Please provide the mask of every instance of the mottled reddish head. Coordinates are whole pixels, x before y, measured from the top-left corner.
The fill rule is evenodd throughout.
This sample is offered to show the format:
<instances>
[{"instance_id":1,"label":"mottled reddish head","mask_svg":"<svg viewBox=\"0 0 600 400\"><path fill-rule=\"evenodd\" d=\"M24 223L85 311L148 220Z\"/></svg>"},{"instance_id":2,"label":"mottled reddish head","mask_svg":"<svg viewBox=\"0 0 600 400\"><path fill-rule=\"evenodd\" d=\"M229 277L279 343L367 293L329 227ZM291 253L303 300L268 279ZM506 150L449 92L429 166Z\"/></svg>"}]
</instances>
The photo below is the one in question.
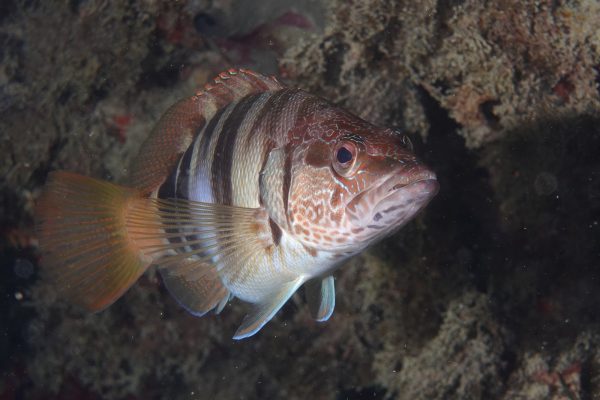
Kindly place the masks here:
<instances>
[{"instance_id":1,"label":"mottled reddish head","mask_svg":"<svg viewBox=\"0 0 600 400\"><path fill-rule=\"evenodd\" d=\"M358 252L371 243L397 230L414 216L431 200L439 189L435 174L419 161L414 154L408 137L393 130L377 127L341 109L329 106L315 112L300 126L296 126L291 144L291 178L288 201L287 216L290 232L305 245L311 248L338 253L351 254Z\"/></svg>"}]
</instances>

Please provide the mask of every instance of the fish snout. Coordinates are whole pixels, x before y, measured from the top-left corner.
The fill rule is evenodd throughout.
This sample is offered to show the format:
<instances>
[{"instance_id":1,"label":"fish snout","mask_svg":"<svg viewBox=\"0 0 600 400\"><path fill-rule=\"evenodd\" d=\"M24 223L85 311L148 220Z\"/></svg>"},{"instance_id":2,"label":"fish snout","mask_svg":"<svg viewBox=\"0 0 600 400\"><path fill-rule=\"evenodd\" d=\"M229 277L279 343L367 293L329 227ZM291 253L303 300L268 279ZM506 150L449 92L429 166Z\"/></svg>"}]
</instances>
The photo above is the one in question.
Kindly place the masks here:
<instances>
[{"instance_id":1,"label":"fish snout","mask_svg":"<svg viewBox=\"0 0 600 400\"><path fill-rule=\"evenodd\" d=\"M439 185L435 173L422 164L416 164L412 166L403 168L391 176L385 181L381 185L376 191L376 201L371 214L373 222L383 226L400 226L404 224L418 213L439 191Z\"/></svg>"}]
</instances>

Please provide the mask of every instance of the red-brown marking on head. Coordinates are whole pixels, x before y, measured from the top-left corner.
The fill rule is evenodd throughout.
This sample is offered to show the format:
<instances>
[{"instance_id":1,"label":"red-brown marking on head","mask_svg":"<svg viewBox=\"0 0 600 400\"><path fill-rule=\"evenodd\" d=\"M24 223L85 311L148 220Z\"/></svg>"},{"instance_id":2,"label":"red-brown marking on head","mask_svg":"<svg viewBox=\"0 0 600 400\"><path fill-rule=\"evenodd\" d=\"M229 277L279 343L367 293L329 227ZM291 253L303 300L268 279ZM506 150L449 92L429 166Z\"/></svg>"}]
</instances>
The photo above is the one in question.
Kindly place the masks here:
<instances>
[{"instance_id":1,"label":"red-brown marking on head","mask_svg":"<svg viewBox=\"0 0 600 400\"><path fill-rule=\"evenodd\" d=\"M333 192L332 192L330 200L330 204L333 209L338 209L341 205L342 198L341 191L339 188L334 188Z\"/></svg>"},{"instance_id":2,"label":"red-brown marking on head","mask_svg":"<svg viewBox=\"0 0 600 400\"><path fill-rule=\"evenodd\" d=\"M288 145L291 150L289 200L287 217L303 244L311 248L352 253L354 249L363 248L369 243L394 231L416 214L433 196L437 190L436 176L418 161L407 137L389 129L377 127L318 98L312 98L299 117L288 133Z\"/></svg>"},{"instance_id":3,"label":"red-brown marking on head","mask_svg":"<svg viewBox=\"0 0 600 400\"><path fill-rule=\"evenodd\" d=\"M320 142L313 142L308 148L305 156L305 160L306 164L316 168L320 168L328 166L330 163L330 147L326 143Z\"/></svg>"}]
</instances>

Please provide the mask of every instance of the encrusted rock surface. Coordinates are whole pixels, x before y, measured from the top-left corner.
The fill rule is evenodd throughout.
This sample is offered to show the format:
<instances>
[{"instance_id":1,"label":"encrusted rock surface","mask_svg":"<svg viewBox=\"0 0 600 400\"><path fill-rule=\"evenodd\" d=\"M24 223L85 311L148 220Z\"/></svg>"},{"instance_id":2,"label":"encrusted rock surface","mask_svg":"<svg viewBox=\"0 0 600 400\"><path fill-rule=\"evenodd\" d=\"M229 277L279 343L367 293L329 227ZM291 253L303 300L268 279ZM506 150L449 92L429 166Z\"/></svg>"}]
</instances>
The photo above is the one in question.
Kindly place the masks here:
<instances>
[{"instance_id":1,"label":"encrusted rock surface","mask_svg":"<svg viewBox=\"0 0 600 400\"><path fill-rule=\"evenodd\" d=\"M256 13L250 2L195 0L176 2L139 0L130 2L74 1L60 3L8 1L0 5L0 291L0 398L123 399L147 398L292 399L600 399L600 241L600 29L600 7L596 1L478 2L343 1L264 2ZM337 305L332 319L322 325L311 320L300 292L257 336L236 343L230 339L246 309L235 300L218 316L192 317L176 304L152 270L110 309L94 315L84 314L60 300L60 295L38 278L36 240L32 228L32 207L49 170L66 169L110 180L123 181L139 145L162 112L177 99L189 94L215 73L230 66L244 66L277 73L289 83L324 96L374 122L403 129L413 136L418 151L438 174L442 190L423 215L393 237L347 263L336 275Z\"/></svg>"},{"instance_id":2,"label":"encrusted rock surface","mask_svg":"<svg viewBox=\"0 0 600 400\"><path fill-rule=\"evenodd\" d=\"M504 136L508 130L520 127L524 122L547 116L597 113L600 104L597 81L600 55L600 32L595 27L600 5L593 1L559 2L542 1L532 2L513 0L506 2L452 1L440 2L430 0L421 2L395 1L334 1L330 20L323 35L306 41L290 50L284 63L287 72L308 87L359 111L365 116L383 123L395 123L424 133L427 121L421 102L416 98L420 89L434 98L459 125L458 131L465 139L468 147L477 147Z\"/></svg>"}]
</instances>

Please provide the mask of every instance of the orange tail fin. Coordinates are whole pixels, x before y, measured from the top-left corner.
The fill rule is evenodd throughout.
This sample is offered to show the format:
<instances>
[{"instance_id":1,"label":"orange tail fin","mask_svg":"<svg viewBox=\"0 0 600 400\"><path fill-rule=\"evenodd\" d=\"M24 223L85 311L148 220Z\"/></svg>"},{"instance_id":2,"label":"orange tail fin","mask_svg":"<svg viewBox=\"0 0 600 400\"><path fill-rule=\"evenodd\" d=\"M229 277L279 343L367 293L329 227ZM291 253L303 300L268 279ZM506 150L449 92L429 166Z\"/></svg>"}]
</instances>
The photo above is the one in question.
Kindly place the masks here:
<instances>
[{"instance_id":1,"label":"orange tail fin","mask_svg":"<svg viewBox=\"0 0 600 400\"><path fill-rule=\"evenodd\" d=\"M102 310L114 302L128 290L149 266L152 260L144 256L133 232L128 232L127 212L134 202L144 201L138 191L76 174L61 171L51 173L46 186L36 208L36 228L40 243L43 272L58 284L60 290L74 302L92 311Z\"/></svg>"}]
</instances>

